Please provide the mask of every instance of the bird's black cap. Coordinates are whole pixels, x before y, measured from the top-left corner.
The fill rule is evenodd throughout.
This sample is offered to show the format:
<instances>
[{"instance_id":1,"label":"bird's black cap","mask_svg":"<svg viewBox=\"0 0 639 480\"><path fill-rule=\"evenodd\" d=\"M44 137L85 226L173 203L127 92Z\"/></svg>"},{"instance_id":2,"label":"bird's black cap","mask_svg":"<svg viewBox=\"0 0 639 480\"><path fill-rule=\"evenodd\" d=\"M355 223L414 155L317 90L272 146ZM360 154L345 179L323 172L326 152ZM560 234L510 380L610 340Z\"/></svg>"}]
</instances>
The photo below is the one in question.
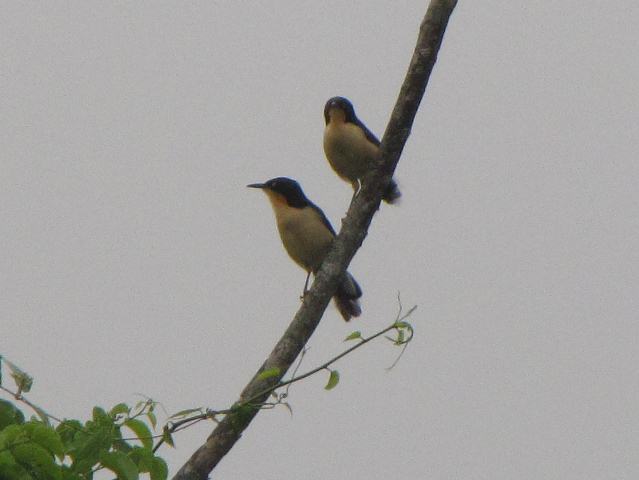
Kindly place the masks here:
<instances>
[{"instance_id":1,"label":"bird's black cap","mask_svg":"<svg viewBox=\"0 0 639 480\"><path fill-rule=\"evenodd\" d=\"M288 205L295 208L302 208L306 206L310 203L305 195L298 182L286 177L276 177L264 183L249 184L247 187L254 188L258 188L272 191L281 195L285 198Z\"/></svg>"},{"instance_id":2,"label":"bird's black cap","mask_svg":"<svg viewBox=\"0 0 639 480\"><path fill-rule=\"evenodd\" d=\"M339 96L330 98L326 103L324 110L324 116L326 124L328 124L330 120L329 113L330 109L337 108L343 111L345 115L345 121L349 123L357 123L357 118L355 114L354 108L351 102L347 98Z\"/></svg>"}]
</instances>

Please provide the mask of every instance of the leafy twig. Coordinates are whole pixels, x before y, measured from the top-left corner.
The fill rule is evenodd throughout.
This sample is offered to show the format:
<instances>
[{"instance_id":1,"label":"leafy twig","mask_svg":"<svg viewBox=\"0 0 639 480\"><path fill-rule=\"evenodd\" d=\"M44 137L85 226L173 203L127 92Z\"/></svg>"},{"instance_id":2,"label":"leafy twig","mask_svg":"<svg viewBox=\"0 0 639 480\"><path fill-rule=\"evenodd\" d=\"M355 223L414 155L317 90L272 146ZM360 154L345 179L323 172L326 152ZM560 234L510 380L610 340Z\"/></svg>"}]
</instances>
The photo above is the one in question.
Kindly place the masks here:
<instances>
[{"instance_id":1,"label":"leafy twig","mask_svg":"<svg viewBox=\"0 0 639 480\"><path fill-rule=\"evenodd\" d=\"M401 301L395 322L369 337L362 337L358 331L355 337L348 336L346 340L361 339L358 343L318 366L298 376L296 374L300 367L307 348L303 349L290 379L278 383L258 393L245 401L230 408L222 410L216 410L208 409L200 414L176 421L168 422L165 426L163 435L153 436L160 439L153 448L154 452L169 439L171 434L186 428L197 422L207 419L216 420L217 415L226 415L237 412L243 408L271 409L280 404L285 404L290 411L290 406L282 401L288 397L288 392L291 385L324 370L332 371L329 367L339 360L373 340L393 330L398 331L398 339L390 339L397 345L403 345L402 354L413 337L413 327L405 320L415 311L416 306L412 307L406 314L402 315ZM252 403L274 392L282 387L286 387L285 392L277 396L275 402L264 402ZM402 334L405 329L409 332L407 337ZM393 366L400 360L401 354L394 362ZM275 371L265 373L276 375ZM179 412L175 416L179 416L184 412Z\"/></svg>"}]
</instances>

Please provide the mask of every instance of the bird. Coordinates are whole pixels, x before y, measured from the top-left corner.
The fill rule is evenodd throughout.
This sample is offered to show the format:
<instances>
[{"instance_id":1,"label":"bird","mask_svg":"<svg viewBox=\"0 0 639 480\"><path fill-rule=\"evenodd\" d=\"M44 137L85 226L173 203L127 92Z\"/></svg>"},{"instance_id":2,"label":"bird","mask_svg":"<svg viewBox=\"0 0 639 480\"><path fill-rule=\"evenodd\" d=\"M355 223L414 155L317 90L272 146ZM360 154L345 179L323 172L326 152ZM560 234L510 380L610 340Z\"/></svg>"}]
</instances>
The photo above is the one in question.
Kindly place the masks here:
<instances>
[{"instance_id":1,"label":"bird","mask_svg":"<svg viewBox=\"0 0 639 480\"><path fill-rule=\"evenodd\" d=\"M380 156L380 141L359 119L356 115L353 105L347 98L337 96L329 99L325 105L324 112L325 126L323 140L324 150L329 163L338 176L351 184L354 190L353 198L356 196L361 186L361 180L367 172L375 166ZM401 195L395 180L391 179L384 192L382 199L390 204L397 203Z\"/></svg>"},{"instance_id":2,"label":"bird","mask_svg":"<svg viewBox=\"0 0 639 480\"><path fill-rule=\"evenodd\" d=\"M315 274L319 269L334 240L336 233L322 210L307 198L298 182L286 177L277 177L262 183L250 184L246 187L261 189L267 196L271 203L275 216L278 230L284 247L291 259L307 272L303 293L306 294L309 280L311 273ZM361 313L359 299L362 295L362 290L356 281L350 273L346 271L333 297L337 308L345 321L349 321L352 317L358 317Z\"/></svg>"}]
</instances>

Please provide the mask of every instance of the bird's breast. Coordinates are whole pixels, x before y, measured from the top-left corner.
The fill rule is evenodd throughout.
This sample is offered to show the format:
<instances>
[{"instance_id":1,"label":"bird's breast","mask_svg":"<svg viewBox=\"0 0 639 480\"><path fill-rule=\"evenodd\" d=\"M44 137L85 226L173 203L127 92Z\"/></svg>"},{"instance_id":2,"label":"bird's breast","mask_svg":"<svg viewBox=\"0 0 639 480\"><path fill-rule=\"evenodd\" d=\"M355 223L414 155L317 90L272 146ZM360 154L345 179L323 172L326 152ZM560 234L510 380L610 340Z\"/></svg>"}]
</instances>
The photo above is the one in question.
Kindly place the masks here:
<instances>
[{"instance_id":1,"label":"bird's breast","mask_svg":"<svg viewBox=\"0 0 639 480\"><path fill-rule=\"evenodd\" d=\"M337 174L344 179L353 182L362 178L367 171L372 167L379 151L378 147L369 141L361 128L352 123L331 123L326 126L324 133L324 150L330 164Z\"/></svg>"},{"instance_id":2,"label":"bird's breast","mask_svg":"<svg viewBox=\"0 0 639 480\"><path fill-rule=\"evenodd\" d=\"M289 206L282 206L275 210L278 229L283 244L290 257L303 268L308 271L314 271L318 269L332 243L333 236L316 212L311 207L299 208L293 208Z\"/></svg>"}]
</instances>

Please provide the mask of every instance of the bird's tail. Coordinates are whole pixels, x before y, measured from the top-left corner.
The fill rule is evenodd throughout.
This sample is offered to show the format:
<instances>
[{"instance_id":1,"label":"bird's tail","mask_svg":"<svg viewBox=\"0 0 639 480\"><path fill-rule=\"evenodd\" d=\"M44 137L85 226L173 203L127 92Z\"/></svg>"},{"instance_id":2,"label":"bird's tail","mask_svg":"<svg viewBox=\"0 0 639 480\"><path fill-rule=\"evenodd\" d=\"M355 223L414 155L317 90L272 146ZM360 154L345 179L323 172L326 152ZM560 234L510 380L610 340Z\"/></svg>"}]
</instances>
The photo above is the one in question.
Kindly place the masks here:
<instances>
[{"instance_id":1,"label":"bird's tail","mask_svg":"<svg viewBox=\"0 0 639 480\"><path fill-rule=\"evenodd\" d=\"M391 179L382 197L384 201L390 204L394 204L397 203L401 196L401 193L395 180Z\"/></svg>"},{"instance_id":2,"label":"bird's tail","mask_svg":"<svg viewBox=\"0 0 639 480\"><path fill-rule=\"evenodd\" d=\"M345 321L349 321L352 317L358 317L361 313L361 307L358 300L362 295L362 291L358 284L350 273L346 272L343 280L339 286L333 298L335 301L336 306Z\"/></svg>"}]
</instances>

